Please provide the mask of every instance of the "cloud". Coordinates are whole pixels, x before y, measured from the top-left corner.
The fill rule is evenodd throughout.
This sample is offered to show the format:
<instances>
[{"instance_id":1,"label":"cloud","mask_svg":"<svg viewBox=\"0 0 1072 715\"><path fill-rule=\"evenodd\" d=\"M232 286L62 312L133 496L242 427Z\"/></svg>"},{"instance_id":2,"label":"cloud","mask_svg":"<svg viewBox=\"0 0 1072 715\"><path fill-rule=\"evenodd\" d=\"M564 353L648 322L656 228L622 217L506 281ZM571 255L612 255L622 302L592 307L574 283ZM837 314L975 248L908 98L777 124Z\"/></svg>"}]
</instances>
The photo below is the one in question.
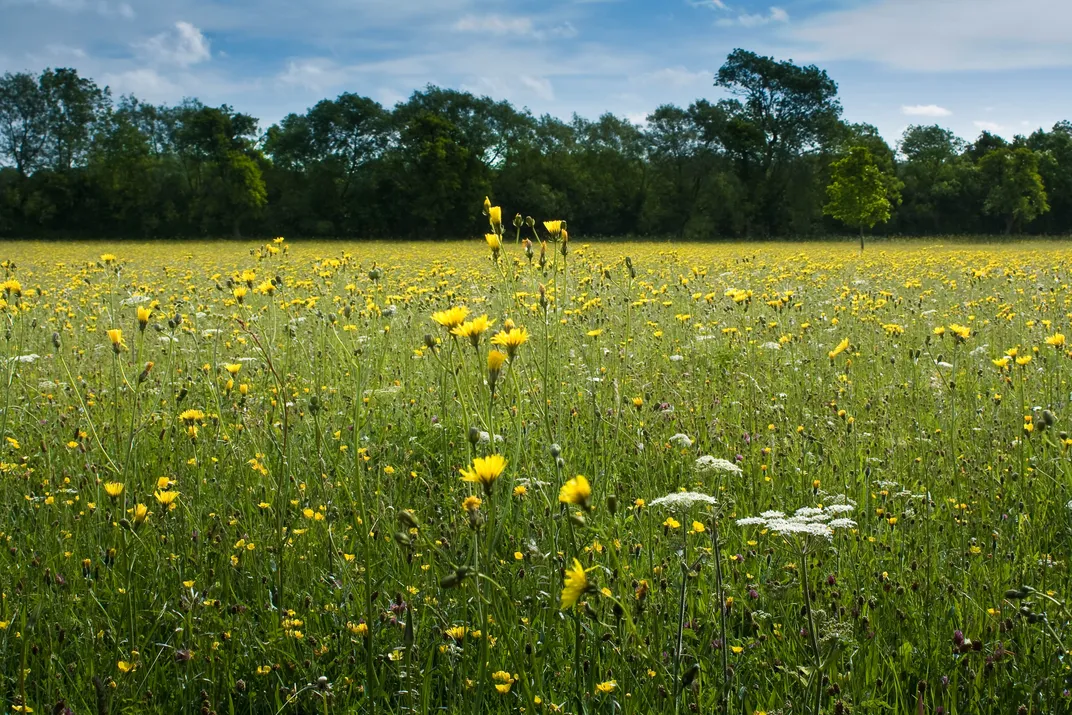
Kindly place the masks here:
<instances>
[{"instance_id":1,"label":"cloud","mask_svg":"<svg viewBox=\"0 0 1072 715\"><path fill-rule=\"evenodd\" d=\"M535 77L526 75L522 75L517 78L523 85L532 91L534 95L546 101L550 101L554 100L554 91L551 81L543 77Z\"/></svg>"},{"instance_id":2,"label":"cloud","mask_svg":"<svg viewBox=\"0 0 1072 715\"><path fill-rule=\"evenodd\" d=\"M697 85L711 85L713 73L708 70L691 71L682 66L665 68L632 76L629 79L631 83L647 85L682 87Z\"/></svg>"},{"instance_id":3,"label":"cloud","mask_svg":"<svg viewBox=\"0 0 1072 715\"><path fill-rule=\"evenodd\" d=\"M728 10L727 5L721 0L687 0L687 2L690 6L721 10Z\"/></svg>"},{"instance_id":4,"label":"cloud","mask_svg":"<svg viewBox=\"0 0 1072 715\"><path fill-rule=\"evenodd\" d=\"M506 18L496 15L468 15L458 20L453 26L454 31L484 33L498 36L505 35L529 35L533 33L533 24L531 19L526 17Z\"/></svg>"},{"instance_id":5,"label":"cloud","mask_svg":"<svg viewBox=\"0 0 1072 715\"><path fill-rule=\"evenodd\" d=\"M286 84L318 91L323 91L343 84L348 76L347 70L331 60L323 58L308 58L289 61L285 70L277 76L279 81Z\"/></svg>"},{"instance_id":6,"label":"cloud","mask_svg":"<svg viewBox=\"0 0 1072 715\"><path fill-rule=\"evenodd\" d=\"M211 54L209 42L198 28L188 22L180 21L175 23L173 31L163 32L139 43L135 43L135 47L150 59L163 64L187 67L210 59Z\"/></svg>"},{"instance_id":7,"label":"cloud","mask_svg":"<svg viewBox=\"0 0 1072 715\"><path fill-rule=\"evenodd\" d=\"M721 19L716 23L720 26L726 27L738 25L748 28L756 27L766 25L772 23L789 23L789 15L784 9L777 7L770 7L768 14L743 14L739 15L734 19L725 18Z\"/></svg>"},{"instance_id":8,"label":"cloud","mask_svg":"<svg viewBox=\"0 0 1072 715\"><path fill-rule=\"evenodd\" d=\"M184 94L180 86L151 68L141 68L122 72L107 73L100 77L101 84L109 86L116 95L133 94L143 101L156 102L174 102L181 98Z\"/></svg>"},{"instance_id":9,"label":"cloud","mask_svg":"<svg viewBox=\"0 0 1072 715\"><path fill-rule=\"evenodd\" d=\"M1007 0L936 1L932 0L879 0L847 9L821 13L796 24L792 34L797 46L788 50L800 59L814 61L864 60L899 69L918 71L1009 70L1046 67L1066 67L1072 65L1072 43L1067 42L1068 29L1072 24L1072 4L1065 0L1019 0L1013 8Z\"/></svg>"},{"instance_id":10,"label":"cloud","mask_svg":"<svg viewBox=\"0 0 1072 715\"><path fill-rule=\"evenodd\" d=\"M943 107L933 104L927 105L905 105L901 107L901 113L908 116L931 117L935 118L940 117L947 117L951 115L951 111Z\"/></svg>"},{"instance_id":11,"label":"cloud","mask_svg":"<svg viewBox=\"0 0 1072 715\"><path fill-rule=\"evenodd\" d=\"M999 134L1006 130L1005 126L995 122L982 120L976 120L971 123L975 128L981 131L987 131L992 133Z\"/></svg>"}]
</instances>

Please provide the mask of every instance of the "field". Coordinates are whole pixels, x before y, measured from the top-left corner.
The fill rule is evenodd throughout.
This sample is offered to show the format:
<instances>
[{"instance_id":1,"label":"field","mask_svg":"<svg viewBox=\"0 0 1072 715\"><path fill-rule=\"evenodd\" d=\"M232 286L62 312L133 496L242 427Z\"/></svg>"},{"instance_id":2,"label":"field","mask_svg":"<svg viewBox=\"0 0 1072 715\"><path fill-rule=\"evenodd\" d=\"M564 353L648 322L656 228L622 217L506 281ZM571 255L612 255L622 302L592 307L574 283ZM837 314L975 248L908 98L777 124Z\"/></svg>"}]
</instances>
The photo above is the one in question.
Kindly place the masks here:
<instances>
[{"instance_id":1,"label":"field","mask_svg":"<svg viewBox=\"0 0 1072 715\"><path fill-rule=\"evenodd\" d=\"M496 258L485 243L13 243L2 246L0 433L0 712L434 713L1055 713L1070 708L1072 477L1069 401L1072 245L1052 243L976 246L917 243L856 249L852 244L567 244L548 244L544 267L509 236Z\"/></svg>"}]
</instances>

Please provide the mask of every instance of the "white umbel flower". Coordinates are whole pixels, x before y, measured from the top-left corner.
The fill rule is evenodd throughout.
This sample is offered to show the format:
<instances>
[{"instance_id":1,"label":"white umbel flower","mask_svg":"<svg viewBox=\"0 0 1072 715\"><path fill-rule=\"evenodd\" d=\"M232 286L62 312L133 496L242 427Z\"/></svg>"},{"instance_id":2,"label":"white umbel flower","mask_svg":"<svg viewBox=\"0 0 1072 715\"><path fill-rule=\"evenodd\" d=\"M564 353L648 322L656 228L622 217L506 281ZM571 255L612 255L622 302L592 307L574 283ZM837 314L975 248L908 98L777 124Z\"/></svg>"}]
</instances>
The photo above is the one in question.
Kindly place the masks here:
<instances>
[{"instance_id":1,"label":"white umbel flower","mask_svg":"<svg viewBox=\"0 0 1072 715\"><path fill-rule=\"evenodd\" d=\"M739 475L744 471L736 464L728 460L707 455L703 455L695 460L695 470L701 474L720 473L718 472Z\"/></svg>"}]
</instances>

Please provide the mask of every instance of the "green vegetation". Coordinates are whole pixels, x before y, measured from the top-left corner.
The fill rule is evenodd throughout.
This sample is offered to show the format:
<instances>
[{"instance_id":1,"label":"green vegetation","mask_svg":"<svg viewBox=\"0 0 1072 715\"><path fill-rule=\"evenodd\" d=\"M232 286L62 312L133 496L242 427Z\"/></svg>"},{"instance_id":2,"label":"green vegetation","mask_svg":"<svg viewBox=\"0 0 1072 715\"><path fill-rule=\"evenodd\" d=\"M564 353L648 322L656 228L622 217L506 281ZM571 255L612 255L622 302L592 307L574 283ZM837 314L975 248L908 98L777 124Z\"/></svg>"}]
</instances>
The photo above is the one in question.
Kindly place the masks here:
<instances>
[{"instance_id":1,"label":"green vegetation","mask_svg":"<svg viewBox=\"0 0 1072 715\"><path fill-rule=\"evenodd\" d=\"M892 214L878 229L891 235L1068 234L1072 229L1072 123L1062 122L1008 142L985 131L970 145L937 126L911 126L892 149L871 125L844 122L835 82L825 71L735 50L715 76L713 90L723 99L655 108L642 126L609 114L594 119L535 116L508 104L454 90L427 86L391 109L347 92L262 130L256 119L225 105L214 109L192 99L176 106L151 106L129 96L118 98L69 69L46 70L39 75L10 73L0 78L0 237L194 237L244 234L398 239L468 237L481 221L471 197L488 195L541 216L567 216L578 235L716 238L814 237L858 230L860 215L841 220L824 212L833 164L865 146L886 182ZM840 190L857 191L842 180Z\"/></svg>"},{"instance_id":2,"label":"green vegetation","mask_svg":"<svg viewBox=\"0 0 1072 715\"><path fill-rule=\"evenodd\" d=\"M901 243L861 254L851 245L613 243L579 246L559 220L514 228L489 201L487 242L192 242L7 242L0 251L0 712L69 713L528 713L917 714L1060 713L1070 709L1072 479L1070 314L1072 253L1066 244L1024 243L980 249ZM242 151L227 141L205 166Z\"/></svg>"}]
</instances>

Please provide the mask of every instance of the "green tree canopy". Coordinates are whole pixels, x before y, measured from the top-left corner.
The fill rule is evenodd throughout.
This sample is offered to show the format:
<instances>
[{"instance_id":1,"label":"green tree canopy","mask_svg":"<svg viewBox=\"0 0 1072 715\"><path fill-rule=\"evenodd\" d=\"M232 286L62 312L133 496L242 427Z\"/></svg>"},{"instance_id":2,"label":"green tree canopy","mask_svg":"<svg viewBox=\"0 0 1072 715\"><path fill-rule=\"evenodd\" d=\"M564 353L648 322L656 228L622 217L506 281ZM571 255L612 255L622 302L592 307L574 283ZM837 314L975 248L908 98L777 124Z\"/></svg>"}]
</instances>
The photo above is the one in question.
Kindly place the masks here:
<instances>
[{"instance_id":1,"label":"green tree canopy","mask_svg":"<svg viewBox=\"0 0 1072 715\"><path fill-rule=\"evenodd\" d=\"M1005 234L1011 233L1017 226L1034 219L1049 210L1046 192L1039 170L1039 154L1026 147L1011 148L1003 146L992 150L983 156L979 163L980 172L988 188L984 209L987 213L1005 217Z\"/></svg>"},{"instance_id":2,"label":"green tree canopy","mask_svg":"<svg viewBox=\"0 0 1072 715\"><path fill-rule=\"evenodd\" d=\"M833 163L831 170L831 181L827 188L828 203L824 207L825 213L851 227L857 228L860 232L860 248L864 248L864 229L870 229L877 223L890 220L892 206L888 197L890 180L880 171L870 150L862 145L851 148L846 156Z\"/></svg>"}]
</instances>

